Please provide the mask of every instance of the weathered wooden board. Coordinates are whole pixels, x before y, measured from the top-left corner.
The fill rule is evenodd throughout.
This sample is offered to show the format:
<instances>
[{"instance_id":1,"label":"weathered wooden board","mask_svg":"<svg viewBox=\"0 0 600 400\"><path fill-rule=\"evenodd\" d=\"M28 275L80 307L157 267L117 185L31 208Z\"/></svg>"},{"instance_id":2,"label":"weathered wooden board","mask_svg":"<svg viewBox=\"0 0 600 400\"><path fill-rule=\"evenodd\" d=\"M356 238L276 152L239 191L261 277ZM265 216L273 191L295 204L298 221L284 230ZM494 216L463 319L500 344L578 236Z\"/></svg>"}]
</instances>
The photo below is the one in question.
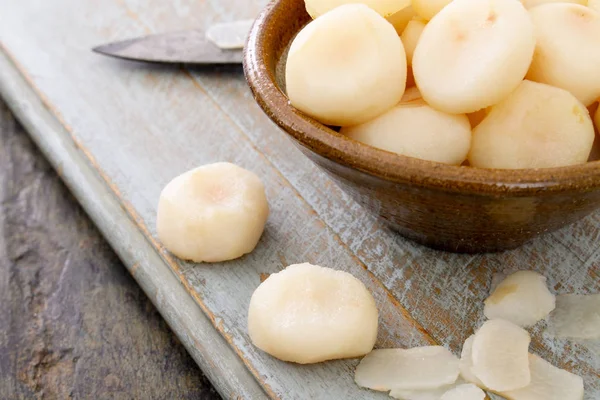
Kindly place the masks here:
<instances>
[{"instance_id":1,"label":"weathered wooden board","mask_svg":"<svg viewBox=\"0 0 600 400\"><path fill-rule=\"evenodd\" d=\"M122 204L107 188L106 183L85 157L68 134L5 56L0 51L0 91L10 104L15 115L24 122L25 127L52 163L54 167L115 250L130 272L183 343L188 351L225 398L248 398L257 399L266 398L264 392L232 348L214 328L212 322L199 308L196 302L169 268L130 218Z\"/></svg>"},{"instance_id":2,"label":"weathered wooden board","mask_svg":"<svg viewBox=\"0 0 600 400\"><path fill-rule=\"evenodd\" d=\"M442 343L458 353L462 342L482 320L482 300L487 296L492 274L507 268L534 269L545 272L556 292L600 292L600 250L596 244L600 231L600 213L515 251L492 255L456 255L429 250L398 237L366 213L291 145L254 104L238 66L191 70L113 61L90 53L89 48L104 42L148 33L208 26L210 22L254 17L265 2L203 1L118 0L101 3L91 0L31 0L17 4L11 0L0 0L0 40L4 50L68 133L145 236L271 398L385 398L377 394L357 389L352 382L353 360L303 367L282 363L253 348L246 333L246 313L250 295L260 281L260 273L272 273L292 263L308 261L351 271L373 291L381 311L381 328L377 347ZM256 251L240 260L220 265L198 265L181 263L166 252L157 241L154 229L156 204L161 188L174 176L197 165L221 160L234 162L255 171L265 180L272 211L266 231ZM600 356L593 346L551 339L541 325L534 333L534 350L550 360L585 377L588 399L600 398Z\"/></svg>"}]
</instances>

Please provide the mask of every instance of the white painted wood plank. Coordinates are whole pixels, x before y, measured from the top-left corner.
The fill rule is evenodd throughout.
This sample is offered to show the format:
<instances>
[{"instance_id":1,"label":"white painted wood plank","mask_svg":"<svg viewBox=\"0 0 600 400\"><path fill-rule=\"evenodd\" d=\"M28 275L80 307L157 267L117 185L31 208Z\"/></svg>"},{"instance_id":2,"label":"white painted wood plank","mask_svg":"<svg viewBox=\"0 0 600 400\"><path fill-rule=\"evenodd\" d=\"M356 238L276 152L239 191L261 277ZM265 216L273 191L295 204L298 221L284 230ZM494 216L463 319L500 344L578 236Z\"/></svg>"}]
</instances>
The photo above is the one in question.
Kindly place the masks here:
<instances>
[{"instance_id":1,"label":"white painted wood plank","mask_svg":"<svg viewBox=\"0 0 600 400\"><path fill-rule=\"evenodd\" d=\"M74 194L116 251L138 283L160 311L162 315L195 360L206 373L213 384L225 398L266 399L265 393L230 346L213 327L211 321L205 316L168 267L160 258L122 208L119 200L110 190L94 168L87 163L87 159L81 154L64 128L48 110L4 54L0 51L0 92L15 114L23 124Z\"/></svg>"},{"instance_id":2,"label":"white painted wood plank","mask_svg":"<svg viewBox=\"0 0 600 400\"><path fill-rule=\"evenodd\" d=\"M558 292L600 293L600 253L597 245L600 234L600 213L596 213L577 224L536 240L530 244L514 251L491 255L459 255L432 251L402 238L382 226L336 186L293 146L262 114L261 110L250 100L245 82L241 76L230 73L211 75L192 71L193 76L245 134L286 177L324 221L374 273L434 338L458 351L462 343L483 320L482 303L488 293L492 274L506 268L534 269L548 276L550 285ZM585 376L587 384L600 395L600 355L591 345L557 340L544 334L545 325L541 324L534 332L535 338L534 348L544 357ZM175 29L182 22L176 18L179 8L190 6L193 1L169 5L171 12L165 12L162 18L144 18L146 8L140 0L124 0L128 8L143 17L146 31L157 32Z\"/></svg>"}]
</instances>

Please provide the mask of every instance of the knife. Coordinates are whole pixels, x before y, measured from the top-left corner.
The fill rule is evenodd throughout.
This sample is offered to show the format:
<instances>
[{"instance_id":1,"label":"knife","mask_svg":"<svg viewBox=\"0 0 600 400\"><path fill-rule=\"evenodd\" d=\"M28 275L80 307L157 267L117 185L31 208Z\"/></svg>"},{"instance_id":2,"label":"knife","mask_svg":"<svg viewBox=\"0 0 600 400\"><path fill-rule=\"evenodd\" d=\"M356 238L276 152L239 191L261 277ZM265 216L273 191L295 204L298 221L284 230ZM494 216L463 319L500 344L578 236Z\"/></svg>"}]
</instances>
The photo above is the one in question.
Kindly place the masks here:
<instances>
[{"instance_id":1,"label":"knife","mask_svg":"<svg viewBox=\"0 0 600 400\"><path fill-rule=\"evenodd\" d=\"M213 25L205 32L201 30L189 30L150 35L101 45L93 48L94 52L109 56L127 60L160 63L209 64L241 64L243 56L243 47L254 20L241 20L227 23L220 23Z\"/></svg>"}]
</instances>

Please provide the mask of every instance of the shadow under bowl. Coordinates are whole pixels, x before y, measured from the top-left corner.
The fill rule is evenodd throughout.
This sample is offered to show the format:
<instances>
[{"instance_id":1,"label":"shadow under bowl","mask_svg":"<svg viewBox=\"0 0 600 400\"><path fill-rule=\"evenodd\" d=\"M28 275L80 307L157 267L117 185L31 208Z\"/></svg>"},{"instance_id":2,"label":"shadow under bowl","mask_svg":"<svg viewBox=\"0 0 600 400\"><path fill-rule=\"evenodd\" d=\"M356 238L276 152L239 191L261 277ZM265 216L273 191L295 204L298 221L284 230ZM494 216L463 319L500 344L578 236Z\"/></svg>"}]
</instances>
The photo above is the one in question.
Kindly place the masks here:
<instances>
[{"instance_id":1,"label":"shadow under bowl","mask_svg":"<svg viewBox=\"0 0 600 400\"><path fill-rule=\"evenodd\" d=\"M271 120L287 134L306 156L327 172L338 185L365 208L376 215L394 230L406 237L432 248L455 252L479 253L514 249L541 234L553 231L579 220L600 207L600 161L562 168L514 170L497 170L453 166L406 157L371 147L348 138L294 109L286 98L283 78L286 53L293 38L310 19L305 10L303 0L278 0L269 4L254 24L245 49L244 68L247 81L257 102Z\"/></svg>"}]
</instances>

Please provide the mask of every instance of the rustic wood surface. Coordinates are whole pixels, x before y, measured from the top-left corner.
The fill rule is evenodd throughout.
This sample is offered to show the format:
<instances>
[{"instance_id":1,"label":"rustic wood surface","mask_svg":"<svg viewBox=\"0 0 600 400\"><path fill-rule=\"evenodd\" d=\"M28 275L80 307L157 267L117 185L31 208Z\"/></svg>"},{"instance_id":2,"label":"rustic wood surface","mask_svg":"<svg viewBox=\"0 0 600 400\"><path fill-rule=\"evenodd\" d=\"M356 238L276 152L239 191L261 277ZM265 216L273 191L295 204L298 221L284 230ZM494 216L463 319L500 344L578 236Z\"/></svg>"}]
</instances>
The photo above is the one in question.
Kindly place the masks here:
<instances>
[{"instance_id":1,"label":"rustic wood surface","mask_svg":"<svg viewBox=\"0 0 600 400\"><path fill-rule=\"evenodd\" d=\"M0 399L42 398L47 399L81 398L218 399L218 395L142 291L23 130L15 121L4 104L0 101L0 377Z\"/></svg>"},{"instance_id":2,"label":"rustic wood surface","mask_svg":"<svg viewBox=\"0 0 600 400\"><path fill-rule=\"evenodd\" d=\"M556 292L596 293L600 291L600 212L564 230L541 238L518 250L494 255L461 255L438 252L418 246L389 231L368 215L307 159L268 121L251 98L239 67L206 68L193 70L115 61L89 53L92 46L108 41L162 31L207 27L211 22L254 17L266 1L120 0L99 3L93 0L32 0L18 4L10 0L0 0L0 42L8 55L97 171L132 219L234 350L271 398L300 399L343 398L347 399L386 398L378 394L359 390L353 383L352 370L357 360L340 361L305 367L282 363L255 349L249 341L245 323L250 295L259 283L261 274L275 272L292 263L307 261L350 271L365 283L377 299L382 321L377 347L406 346L440 343L459 353L462 342L482 321L482 300L487 296L493 273L507 269L534 269L543 272ZM272 210L266 232L255 252L237 261L219 265L186 264L169 255L157 240L154 227L156 204L161 188L173 177L189 168L215 161L230 161L252 170L264 178ZM533 350L554 363L584 376L587 399L600 399L600 356L596 346L552 339L542 323L533 330Z\"/></svg>"},{"instance_id":3,"label":"rustic wood surface","mask_svg":"<svg viewBox=\"0 0 600 400\"><path fill-rule=\"evenodd\" d=\"M42 100L3 52L0 52L0 91L14 115L22 122L25 128L96 225L123 262L125 266L156 307L188 351L214 385L225 398L246 399L266 399L266 394L239 357L236 352L218 332L211 321L169 267L160 257L126 210L119 198L107 187L106 182L52 112L45 106Z\"/></svg>"}]
</instances>

